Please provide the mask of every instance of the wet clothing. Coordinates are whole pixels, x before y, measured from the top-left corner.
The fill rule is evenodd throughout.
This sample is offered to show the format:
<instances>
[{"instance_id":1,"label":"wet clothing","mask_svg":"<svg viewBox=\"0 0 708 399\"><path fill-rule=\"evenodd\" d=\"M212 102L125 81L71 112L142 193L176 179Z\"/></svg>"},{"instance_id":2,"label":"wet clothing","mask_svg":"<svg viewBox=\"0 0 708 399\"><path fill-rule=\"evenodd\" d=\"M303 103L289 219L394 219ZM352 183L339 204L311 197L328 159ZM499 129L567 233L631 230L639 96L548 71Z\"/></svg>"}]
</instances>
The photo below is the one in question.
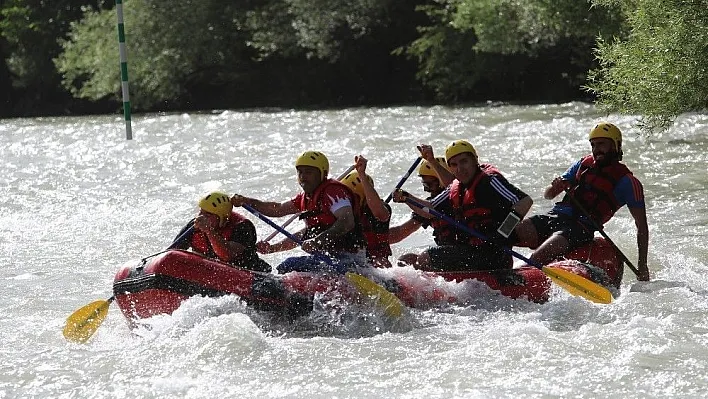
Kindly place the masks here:
<instances>
[{"instance_id":1,"label":"wet clothing","mask_svg":"<svg viewBox=\"0 0 708 399\"><path fill-rule=\"evenodd\" d=\"M206 234L195 229L183 237L170 248L176 249L186 249L191 247L194 251L202 254L207 257L216 259L233 266L254 271L271 272L271 266L258 257L256 250L256 232L255 227L252 222L236 212L232 212L224 226L219 228L218 231L225 240L235 242L244 246L244 250L240 257L228 261L219 258L213 249L209 240ZM194 218L181 230L177 237L179 237L194 224Z\"/></svg>"},{"instance_id":2,"label":"wet clothing","mask_svg":"<svg viewBox=\"0 0 708 399\"><path fill-rule=\"evenodd\" d=\"M554 206L548 215L537 215L530 218L537 231L539 242L543 242L555 234L566 237L572 250L593 240L594 232L593 223L586 218L580 210L575 208L568 195L573 195L590 214L595 222L601 226L609 220L619 208L625 205L634 208L645 208L645 202L642 184L633 175L623 163L615 162L605 166L597 166L591 154L574 163L561 177L572 185L571 194L566 194L563 199Z\"/></svg>"},{"instance_id":3,"label":"wet clothing","mask_svg":"<svg viewBox=\"0 0 708 399\"><path fill-rule=\"evenodd\" d=\"M450 217L487 237L488 241L472 236L459 229L455 229L454 236L450 237L451 244L432 248L427 251L431 257L431 267L435 270L483 270L512 268L512 256L501 249L500 245L508 245L516 240L515 232L507 239L497 233L497 229L520 199L527 197L525 193L507 181L497 169L488 164L481 164L475 176L468 185L464 185L457 179L432 201L433 207L439 211L447 208Z\"/></svg>"},{"instance_id":4,"label":"wet clothing","mask_svg":"<svg viewBox=\"0 0 708 399\"><path fill-rule=\"evenodd\" d=\"M543 242L555 234L565 237L568 240L571 250L578 247L593 240L594 235L594 231L584 224L579 222L576 218L563 214L558 214L550 213L545 215L535 215L529 218L536 230L539 242Z\"/></svg>"},{"instance_id":5,"label":"wet clothing","mask_svg":"<svg viewBox=\"0 0 708 399\"><path fill-rule=\"evenodd\" d=\"M362 208L361 225L362 223L362 231L366 241L366 255L368 260L376 267L391 267L389 256L393 254L390 247L388 231L390 223L390 219L385 221L378 220L373 214L368 205L364 204ZM386 209L391 213L391 205L385 204Z\"/></svg>"},{"instance_id":6,"label":"wet clothing","mask_svg":"<svg viewBox=\"0 0 708 399\"><path fill-rule=\"evenodd\" d=\"M344 207L351 207L354 213L355 221L355 228L333 241L325 244L325 252L332 256L342 253L355 253L364 248L364 239L359 221L358 208L358 198L351 192L347 186L334 179L327 179L310 195L303 192L299 194L291 200L298 210L302 212L299 218L305 221L305 230L302 241L315 237L332 226L337 219L334 213Z\"/></svg>"},{"instance_id":7,"label":"wet clothing","mask_svg":"<svg viewBox=\"0 0 708 399\"><path fill-rule=\"evenodd\" d=\"M334 213L344 207L351 207L353 211L355 220L355 227L332 242L325 243L325 252L321 255L309 255L287 258L277 267L278 273L286 273L292 271L305 271L309 272L332 271L339 273L343 273L351 269L354 263L361 264L365 263L364 253L365 243L360 221L359 206L358 199L347 186L334 179L327 179L321 183L311 195L302 192L290 201L303 213L299 217L304 220L306 226L302 239L307 240L315 237L332 226L337 219ZM324 261L322 255L331 259L331 263Z\"/></svg>"},{"instance_id":8,"label":"wet clothing","mask_svg":"<svg viewBox=\"0 0 708 399\"><path fill-rule=\"evenodd\" d=\"M591 215L597 224L602 225L609 221L616 211L626 204L628 207L645 208L643 189L641 183L633 175L625 165L620 162L614 162L606 166L596 165L591 154L574 163L561 177L571 184L570 194L566 194L562 201L555 205L552 212L565 214L576 217L583 221L584 217L580 211L575 209L574 205L567 196L572 194Z\"/></svg>"},{"instance_id":9,"label":"wet clothing","mask_svg":"<svg viewBox=\"0 0 708 399\"><path fill-rule=\"evenodd\" d=\"M430 266L428 270L434 271L486 270L509 269L513 267L513 261L511 256L505 253L500 247L493 244L483 244L478 246L464 245L445 245L432 247L427 250L431 260Z\"/></svg>"},{"instance_id":10,"label":"wet clothing","mask_svg":"<svg viewBox=\"0 0 708 399\"><path fill-rule=\"evenodd\" d=\"M294 271L303 272L333 272L343 274L349 271L354 271L367 262L363 250L358 253L344 253L337 256L330 257L329 260L319 255L310 255L291 257L287 258L277 266L277 271L282 274Z\"/></svg>"},{"instance_id":11,"label":"wet clothing","mask_svg":"<svg viewBox=\"0 0 708 399\"><path fill-rule=\"evenodd\" d=\"M442 219L435 218L429 219L415 212L412 212L412 219L420 223L423 228L433 227L433 234L434 242L438 245L449 245L454 244L457 231L458 230ZM452 215L452 204L449 202L444 202L435 208L435 209L444 214L448 215ZM433 197L428 197L427 200L431 201Z\"/></svg>"}]
</instances>

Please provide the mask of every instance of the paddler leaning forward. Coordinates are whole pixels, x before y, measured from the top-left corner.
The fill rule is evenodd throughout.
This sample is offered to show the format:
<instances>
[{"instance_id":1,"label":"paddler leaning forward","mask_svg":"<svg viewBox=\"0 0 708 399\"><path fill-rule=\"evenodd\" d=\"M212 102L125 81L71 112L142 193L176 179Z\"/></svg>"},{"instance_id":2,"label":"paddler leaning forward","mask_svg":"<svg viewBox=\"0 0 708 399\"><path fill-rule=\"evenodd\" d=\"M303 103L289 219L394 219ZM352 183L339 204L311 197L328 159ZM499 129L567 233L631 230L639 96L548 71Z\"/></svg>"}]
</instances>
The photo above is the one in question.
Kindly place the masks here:
<instances>
[{"instance_id":1,"label":"paddler leaning forward","mask_svg":"<svg viewBox=\"0 0 708 399\"><path fill-rule=\"evenodd\" d=\"M329 164L327 157L323 153L315 151L306 151L298 157L295 163L298 181L303 191L290 200L280 203L263 201L236 194L229 199L233 205L237 207L248 204L264 215L272 217L279 217L299 213L305 224L305 230L295 235L303 241L301 249L313 255L290 257L277 266L278 273L286 273L292 271L333 271L341 273L365 263L364 240L356 213L358 200L348 187L335 179L328 178ZM289 239L272 245L262 241L257 244L259 252L268 253L284 251L295 248L297 244ZM324 254L335 260L331 266L313 254Z\"/></svg>"}]
</instances>

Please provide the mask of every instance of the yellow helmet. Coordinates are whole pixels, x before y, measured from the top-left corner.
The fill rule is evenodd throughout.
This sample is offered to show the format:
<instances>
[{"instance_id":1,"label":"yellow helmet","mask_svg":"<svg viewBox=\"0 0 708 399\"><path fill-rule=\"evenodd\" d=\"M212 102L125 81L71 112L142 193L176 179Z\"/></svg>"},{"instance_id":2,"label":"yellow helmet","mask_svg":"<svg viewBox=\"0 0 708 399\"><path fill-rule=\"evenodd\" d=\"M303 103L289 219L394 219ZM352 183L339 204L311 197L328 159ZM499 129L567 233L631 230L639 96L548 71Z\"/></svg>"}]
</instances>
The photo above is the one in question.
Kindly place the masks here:
<instances>
[{"instance_id":1,"label":"yellow helmet","mask_svg":"<svg viewBox=\"0 0 708 399\"><path fill-rule=\"evenodd\" d=\"M589 140L596 138L607 138L612 140L615 144L615 150L619 152L621 147L622 139L621 131L613 124L605 122L601 122L594 127L590 132L589 136Z\"/></svg>"},{"instance_id":2,"label":"yellow helmet","mask_svg":"<svg viewBox=\"0 0 708 399\"><path fill-rule=\"evenodd\" d=\"M430 176L434 177L439 178L439 177L433 168L427 160L422 160L422 161L418 169L418 176ZM435 157L436 161L447 170L449 171L449 168L444 157Z\"/></svg>"},{"instance_id":3,"label":"yellow helmet","mask_svg":"<svg viewBox=\"0 0 708 399\"><path fill-rule=\"evenodd\" d=\"M327 157L323 153L314 151L306 151L299 156L296 161L295 166L309 166L314 167L319 169L321 173L322 180L326 179L329 169L329 163Z\"/></svg>"},{"instance_id":4,"label":"yellow helmet","mask_svg":"<svg viewBox=\"0 0 708 399\"><path fill-rule=\"evenodd\" d=\"M362 204L365 197L365 194L361 179L357 171L352 171L340 180L344 184L357 195L358 195L360 199ZM374 184L373 179L367 175L368 179L373 188Z\"/></svg>"},{"instance_id":5,"label":"yellow helmet","mask_svg":"<svg viewBox=\"0 0 708 399\"><path fill-rule=\"evenodd\" d=\"M453 157L462 153L472 153L477 158L477 154L475 148L468 141L464 140L456 140L447 146L445 153L445 158L447 162Z\"/></svg>"},{"instance_id":6,"label":"yellow helmet","mask_svg":"<svg viewBox=\"0 0 708 399\"><path fill-rule=\"evenodd\" d=\"M201 209L205 211L219 216L220 220L220 224L223 224L226 218L231 214L233 206L232 205L229 197L225 192L215 191L210 193L201 199L198 204Z\"/></svg>"}]
</instances>

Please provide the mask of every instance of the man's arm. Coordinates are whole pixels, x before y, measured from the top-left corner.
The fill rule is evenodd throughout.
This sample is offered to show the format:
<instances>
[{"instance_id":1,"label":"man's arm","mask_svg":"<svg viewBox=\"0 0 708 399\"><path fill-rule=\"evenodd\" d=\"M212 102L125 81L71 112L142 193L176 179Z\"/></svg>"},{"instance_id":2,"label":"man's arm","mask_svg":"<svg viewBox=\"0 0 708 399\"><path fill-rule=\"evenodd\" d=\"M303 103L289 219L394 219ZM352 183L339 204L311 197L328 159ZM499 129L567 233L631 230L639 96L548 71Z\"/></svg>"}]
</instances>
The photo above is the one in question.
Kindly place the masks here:
<instances>
[{"instance_id":1,"label":"man's arm","mask_svg":"<svg viewBox=\"0 0 708 399\"><path fill-rule=\"evenodd\" d=\"M389 220L391 215L389 210L381 199L379 195L370 182L366 173L367 159L361 155L355 157L355 166L361 180L361 183L364 191L366 202L374 217L379 220L384 222Z\"/></svg>"},{"instance_id":2,"label":"man's arm","mask_svg":"<svg viewBox=\"0 0 708 399\"><path fill-rule=\"evenodd\" d=\"M561 177L556 177L551 183L544 191L544 199L550 200L554 198L562 192L569 188L570 188L570 183L566 180Z\"/></svg>"},{"instance_id":3,"label":"man's arm","mask_svg":"<svg viewBox=\"0 0 708 399\"><path fill-rule=\"evenodd\" d=\"M512 209L517 213L523 218L528 212L533 204L533 200L528 195L522 198L512 206Z\"/></svg>"},{"instance_id":4,"label":"man's arm","mask_svg":"<svg viewBox=\"0 0 708 399\"><path fill-rule=\"evenodd\" d=\"M389 228L389 243L392 244L397 243L401 241L409 236L416 231L421 227L421 223L417 220L411 218L402 224L402 225Z\"/></svg>"},{"instance_id":5,"label":"man's arm","mask_svg":"<svg viewBox=\"0 0 708 399\"><path fill-rule=\"evenodd\" d=\"M649 233L645 207L628 207L629 210L634 219L637 230L638 263L638 280L643 281L649 281L650 279L649 271L647 262L648 252Z\"/></svg>"},{"instance_id":6,"label":"man's arm","mask_svg":"<svg viewBox=\"0 0 708 399\"><path fill-rule=\"evenodd\" d=\"M298 244L288 238L285 239L275 244L271 244L265 241L261 241L256 244L257 251L262 254L266 254L270 253L286 251L294 248L298 246ZM304 229L293 234L296 238L301 239L304 233Z\"/></svg>"},{"instance_id":7,"label":"man's arm","mask_svg":"<svg viewBox=\"0 0 708 399\"><path fill-rule=\"evenodd\" d=\"M544 199L550 200L554 198L559 194L564 191L570 188L575 182L575 177L577 172L581 165L581 160L578 160L560 176L555 178L551 183L551 185L545 189L544 194Z\"/></svg>"},{"instance_id":8,"label":"man's arm","mask_svg":"<svg viewBox=\"0 0 708 399\"><path fill-rule=\"evenodd\" d=\"M417 147L421 154L421 157L426 160L433 169L440 179L443 184L443 187L447 186L451 184L455 178L453 174L438 163L436 159L433 151L432 146L426 144L422 144Z\"/></svg>"},{"instance_id":9,"label":"man's arm","mask_svg":"<svg viewBox=\"0 0 708 399\"><path fill-rule=\"evenodd\" d=\"M239 207L247 204L251 206L259 212L270 217L280 217L300 212L291 200L282 203L261 201L257 199L247 197L236 194L230 198L232 206Z\"/></svg>"},{"instance_id":10,"label":"man's arm","mask_svg":"<svg viewBox=\"0 0 708 399\"><path fill-rule=\"evenodd\" d=\"M313 238L303 242L302 247L303 250L311 253L319 250L329 242L333 241L344 235L355 228L355 220L352 207L350 205L341 207L332 213L336 217L336 221L327 229Z\"/></svg>"}]
</instances>

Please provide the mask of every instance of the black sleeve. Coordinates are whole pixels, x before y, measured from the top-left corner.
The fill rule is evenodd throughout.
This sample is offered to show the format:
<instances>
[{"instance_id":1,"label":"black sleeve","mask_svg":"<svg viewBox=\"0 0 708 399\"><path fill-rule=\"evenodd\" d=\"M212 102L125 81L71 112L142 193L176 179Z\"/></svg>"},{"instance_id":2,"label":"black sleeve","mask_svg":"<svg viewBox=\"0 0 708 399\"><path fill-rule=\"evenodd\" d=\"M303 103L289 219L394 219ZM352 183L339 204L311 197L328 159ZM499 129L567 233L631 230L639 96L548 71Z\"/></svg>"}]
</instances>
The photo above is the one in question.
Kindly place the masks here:
<instances>
[{"instance_id":1,"label":"black sleeve","mask_svg":"<svg viewBox=\"0 0 708 399\"><path fill-rule=\"evenodd\" d=\"M415 220L415 221L420 223L423 228L426 228L430 226L430 219L427 218L415 212L412 212L411 217L411 219Z\"/></svg>"},{"instance_id":2,"label":"black sleeve","mask_svg":"<svg viewBox=\"0 0 708 399\"><path fill-rule=\"evenodd\" d=\"M177 235L174 240L172 244L167 249L188 249L191 244L191 240L194 233L194 229L193 228L195 219L192 219L185 225ZM191 229L187 234L184 233Z\"/></svg>"},{"instance_id":3,"label":"black sleeve","mask_svg":"<svg viewBox=\"0 0 708 399\"><path fill-rule=\"evenodd\" d=\"M234 227L230 240L238 243L242 245L248 249L255 248L257 238L256 231L254 224L249 220L244 220L243 222L239 223Z\"/></svg>"}]
</instances>

